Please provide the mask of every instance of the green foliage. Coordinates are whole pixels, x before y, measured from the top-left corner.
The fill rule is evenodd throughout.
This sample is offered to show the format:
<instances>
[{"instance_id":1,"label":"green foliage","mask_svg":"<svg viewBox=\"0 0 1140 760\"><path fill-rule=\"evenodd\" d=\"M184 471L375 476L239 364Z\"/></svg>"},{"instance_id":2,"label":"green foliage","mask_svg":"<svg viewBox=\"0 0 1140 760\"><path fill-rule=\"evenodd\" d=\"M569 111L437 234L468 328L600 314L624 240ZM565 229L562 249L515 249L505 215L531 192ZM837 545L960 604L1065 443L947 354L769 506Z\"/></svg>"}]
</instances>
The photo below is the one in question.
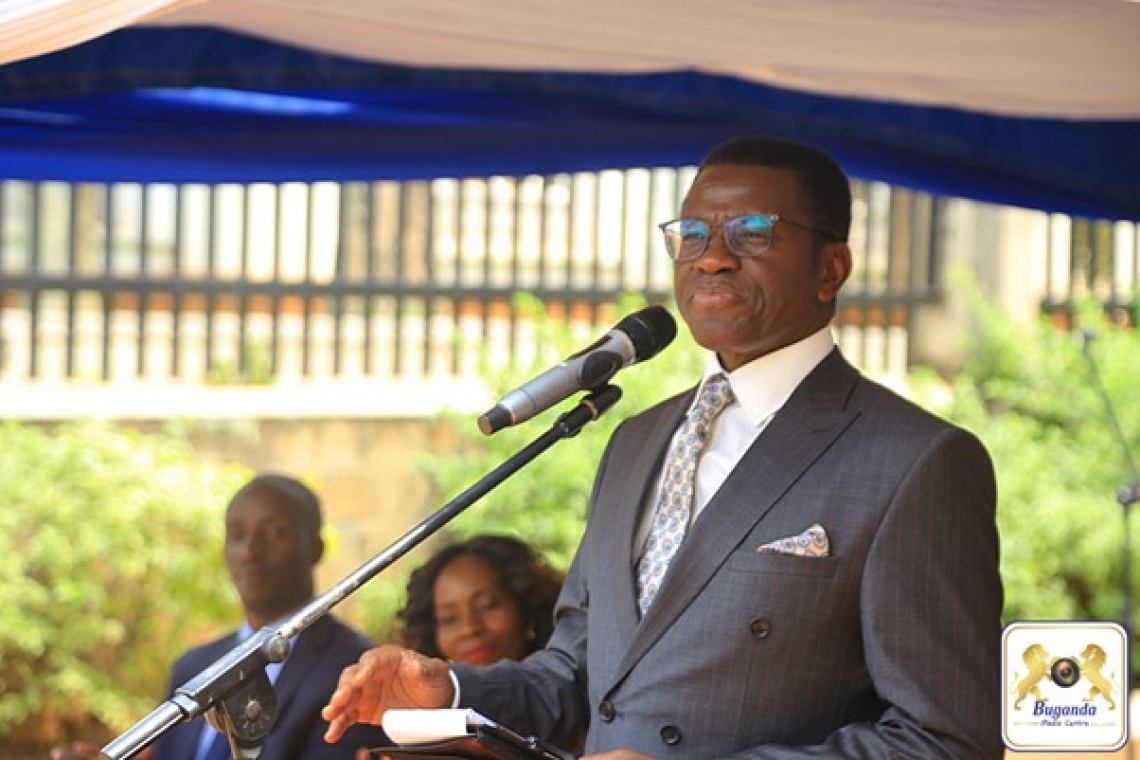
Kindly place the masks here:
<instances>
[{"instance_id":1,"label":"green foliage","mask_svg":"<svg viewBox=\"0 0 1140 760\"><path fill-rule=\"evenodd\" d=\"M393 565L354 592L353 599L356 604L352 609L355 613L351 620L370 639L377 642L391 642L396 640L395 615L405 602L405 590L410 570L430 556L431 542L427 542L423 547L410 553L407 561Z\"/></svg>"},{"instance_id":2,"label":"green foliage","mask_svg":"<svg viewBox=\"0 0 1140 760\"><path fill-rule=\"evenodd\" d=\"M1002 573L1006 591L1005 619L1122 619L1122 578L1125 512L1117 501L1117 490L1137 478L1129 461L1140 448L1140 394L1135 393L1140 357L1140 332L1113 327L1094 307L1084 308L1077 316L1078 327L1098 336L1087 345L1078 333L1061 331L1043 319L1029 328L1019 328L983 301L971 283L959 282L958 288L969 296L978 334L969 350L967 365L937 402L930 376L916 376L916 386L924 389L926 403L945 416L977 432L994 457L999 489L999 527L1002 537ZM1123 442L1112 419L1118 420ZM1129 581L1140 591L1136 576ZM1129 531L1136 548L1135 530Z\"/></svg>"},{"instance_id":3,"label":"green foliage","mask_svg":"<svg viewBox=\"0 0 1140 760\"><path fill-rule=\"evenodd\" d=\"M208 467L197 461L183 440L170 436L146 436L89 421L51 429L8 423L0 425L0 586L0 735L49 715L66 725L92 716L107 729L123 730L151 710L162 696L172 658L194 640L241 615L220 557L224 504L248 474L235 468Z\"/></svg>"}]
</instances>

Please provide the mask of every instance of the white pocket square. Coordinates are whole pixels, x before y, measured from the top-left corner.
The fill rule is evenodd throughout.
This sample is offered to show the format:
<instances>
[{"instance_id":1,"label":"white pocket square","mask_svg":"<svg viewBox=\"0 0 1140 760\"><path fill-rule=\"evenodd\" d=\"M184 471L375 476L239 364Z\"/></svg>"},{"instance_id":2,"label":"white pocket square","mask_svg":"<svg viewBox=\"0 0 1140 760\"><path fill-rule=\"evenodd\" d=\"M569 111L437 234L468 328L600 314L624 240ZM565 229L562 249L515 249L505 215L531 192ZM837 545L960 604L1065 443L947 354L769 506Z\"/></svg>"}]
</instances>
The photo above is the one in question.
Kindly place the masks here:
<instances>
[{"instance_id":1,"label":"white pocket square","mask_svg":"<svg viewBox=\"0 0 1140 760\"><path fill-rule=\"evenodd\" d=\"M808 557L830 557L829 539L825 530L819 523L815 523L799 535L780 539L761 545L755 550L759 553L771 552Z\"/></svg>"}]
</instances>

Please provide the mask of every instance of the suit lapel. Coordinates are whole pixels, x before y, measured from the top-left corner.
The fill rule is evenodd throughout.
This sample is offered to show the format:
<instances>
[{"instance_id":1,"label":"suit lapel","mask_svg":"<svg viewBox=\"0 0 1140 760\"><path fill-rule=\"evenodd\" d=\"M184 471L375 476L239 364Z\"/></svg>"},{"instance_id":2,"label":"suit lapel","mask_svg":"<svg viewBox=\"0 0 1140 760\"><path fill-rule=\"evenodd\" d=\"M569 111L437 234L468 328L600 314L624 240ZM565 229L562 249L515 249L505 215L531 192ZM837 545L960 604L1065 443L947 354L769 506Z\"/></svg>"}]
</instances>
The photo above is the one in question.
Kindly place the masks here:
<instances>
[{"instance_id":1,"label":"suit lapel","mask_svg":"<svg viewBox=\"0 0 1140 760\"><path fill-rule=\"evenodd\" d=\"M808 376L744 456L693 525L672 562L655 601L638 628L614 681L622 678L692 602L742 540L796 481L803 477L817 459L851 423L858 413L845 410L846 401L858 379L858 373L835 351Z\"/></svg>"}]
</instances>

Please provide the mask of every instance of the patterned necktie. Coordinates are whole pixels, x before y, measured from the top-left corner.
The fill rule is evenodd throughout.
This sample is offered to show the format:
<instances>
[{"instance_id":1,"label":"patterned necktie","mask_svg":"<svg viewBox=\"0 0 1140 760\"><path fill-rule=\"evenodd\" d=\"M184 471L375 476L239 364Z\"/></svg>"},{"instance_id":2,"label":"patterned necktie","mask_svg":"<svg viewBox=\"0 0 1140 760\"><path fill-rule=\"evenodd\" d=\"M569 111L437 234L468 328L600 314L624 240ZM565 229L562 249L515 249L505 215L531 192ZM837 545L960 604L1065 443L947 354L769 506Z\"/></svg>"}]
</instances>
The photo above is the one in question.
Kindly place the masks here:
<instances>
[{"instance_id":1,"label":"patterned necktie","mask_svg":"<svg viewBox=\"0 0 1140 760\"><path fill-rule=\"evenodd\" d=\"M643 617L651 604L671 560L684 538L690 523L697 461L707 441L713 420L734 398L726 375L716 374L706 383L699 399L691 410L674 439L665 462L665 472L658 497L654 520L637 568L638 604Z\"/></svg>"}]
</instances>

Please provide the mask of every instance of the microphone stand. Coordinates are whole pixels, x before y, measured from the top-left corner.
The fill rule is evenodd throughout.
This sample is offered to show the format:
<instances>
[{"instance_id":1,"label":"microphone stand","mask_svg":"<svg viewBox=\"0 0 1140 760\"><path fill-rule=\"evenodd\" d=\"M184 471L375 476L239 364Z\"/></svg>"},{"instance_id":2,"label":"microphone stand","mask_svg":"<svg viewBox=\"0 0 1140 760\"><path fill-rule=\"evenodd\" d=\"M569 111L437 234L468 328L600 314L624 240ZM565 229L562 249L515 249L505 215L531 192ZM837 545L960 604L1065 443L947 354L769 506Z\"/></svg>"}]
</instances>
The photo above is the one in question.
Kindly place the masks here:
<instances>
[{"instance_id":1,"label":"microphone stand","mask_svg":"<svg viewBox=\"0 0 1140 760\"><path fill-rule=\"evenodd\" d=\"M1118 488L1116 496L1123 513L1122 570L1121 582L1122 588L1122 615L1128 661L1125 665L1125 688L1127 692L1132 680L1132 665L1131 661L1133 592L1131 574L1131 549L1129 507L1140 501L1140 471L1131 453L1127 438L1116 414L1114 406L1107 392L1091 349L1092 342L1095 338L1095 333L1087 329L1082 332L1083 338L1083 354L1087 361L1094 386L1104 405L1106 414L1122 451L1125 464L1132 478L1132 485ZM1134 743L1130 742L1129 757L1133 756ZM1126 710L1131 695L1125 693Z\"/></svg>"},{"instance_id":2,"label":"microphone stand","mask_svg":"<svg viewBox=\"0 0 1140 760\"><path fill-rule=\"evenodd\" d=\"M263 666L283 661L288 653L290 639L328 613L332 608L561 439L575 437L586 424L597 419L621 398L621 388L603 382L569 411L559 417L547 431L357 569L278 626L262 628L175 691L169 699L102 749L102 760L123 760L134 756L179 722L189 720L208 712L207 719L228 737L234 760L256 760L277 713L276 698Z\"/></svg>"}]
</instances>

